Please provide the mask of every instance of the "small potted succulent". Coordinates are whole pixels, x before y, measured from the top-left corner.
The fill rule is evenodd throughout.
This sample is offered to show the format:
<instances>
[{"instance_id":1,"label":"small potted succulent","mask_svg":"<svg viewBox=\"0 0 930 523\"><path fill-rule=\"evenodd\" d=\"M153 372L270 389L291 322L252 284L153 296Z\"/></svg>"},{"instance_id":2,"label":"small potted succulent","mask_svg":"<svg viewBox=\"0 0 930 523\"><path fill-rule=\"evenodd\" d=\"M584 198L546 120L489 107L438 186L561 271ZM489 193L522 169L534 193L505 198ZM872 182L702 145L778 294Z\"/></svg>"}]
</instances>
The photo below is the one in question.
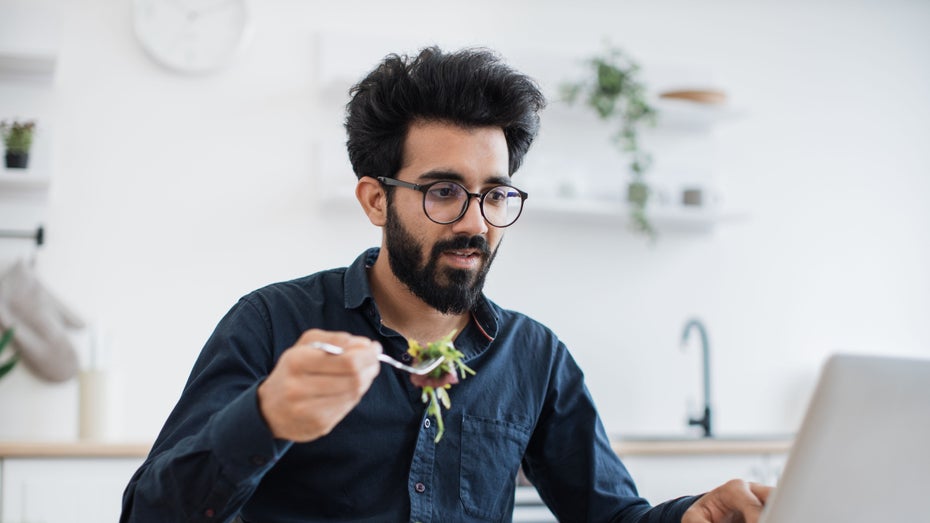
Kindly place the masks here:
<instances>
[{"instance_id":1,"label":"small potted succulent","mask_svg":"<svg viewBox=\"0 0 930 523\"><path fill-rule=\"evenodd\" d=\"M643 176L651 164L651 156L640 148L639 132L644 125L655 125L657 110L648 102L646 86L639 79L640 66L619 48L609 47L605 52L588 60L590 76L580 81L562 84L562 94L570 104L583 97L583 103L597 114L603 120L615 122L618 127L611 140L615 147L628 158L628 173L630 177L627 198L629 203L633 229L654 239L656 232L646 214L646 206L651 192Z\"/></svg>"},{"instance_id":2,"label":"small potted succulent","mask_svg":"<svg viewBox=\"0 0 930 523\"><path fill-rule=\"evenodd\" d=\"M29 154L36 125L34 121L18 121L14 120L0 122L0 132L1 132L6 151L5 159L7 168L16 168L25 169L28 165Z\"/></svg>"}]
</instances>

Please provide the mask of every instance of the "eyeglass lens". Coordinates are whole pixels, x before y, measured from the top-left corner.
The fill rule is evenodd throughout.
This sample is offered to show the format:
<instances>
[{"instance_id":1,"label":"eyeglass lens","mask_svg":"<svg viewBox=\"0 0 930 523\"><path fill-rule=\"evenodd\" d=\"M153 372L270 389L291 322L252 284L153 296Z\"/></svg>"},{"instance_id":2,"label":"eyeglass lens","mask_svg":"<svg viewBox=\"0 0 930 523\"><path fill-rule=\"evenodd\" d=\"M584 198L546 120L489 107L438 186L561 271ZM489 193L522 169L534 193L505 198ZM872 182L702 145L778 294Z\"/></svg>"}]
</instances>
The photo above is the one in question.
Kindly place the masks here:
<instances>
[{"instance_id":1,"label":"eyeglass lens","mask_svg":"<svg viewBox=\"0 0 930 523\"><path fill-rule=\"evenodd\" d=\"M459 219L465 212L471 197L465 188L456 182L439 182L431 185L424 193L424 209L428 217L437 222L444 223L450 223ZM523 203L523 198L519 191L512 187L504 185L499 185L484 193L480 200L481 212L485 219L492 225L500 227L511 225L520 215Z\"/></svg>"}]
</instances>

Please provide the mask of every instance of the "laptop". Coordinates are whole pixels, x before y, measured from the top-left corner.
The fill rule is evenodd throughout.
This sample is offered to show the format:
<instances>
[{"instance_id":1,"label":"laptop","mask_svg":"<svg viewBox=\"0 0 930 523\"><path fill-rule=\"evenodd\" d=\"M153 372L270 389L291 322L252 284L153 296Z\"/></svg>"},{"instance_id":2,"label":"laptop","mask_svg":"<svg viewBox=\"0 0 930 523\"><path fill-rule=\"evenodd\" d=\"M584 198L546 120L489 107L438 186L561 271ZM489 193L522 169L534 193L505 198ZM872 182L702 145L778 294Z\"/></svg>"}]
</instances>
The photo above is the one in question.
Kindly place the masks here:
<instances>
[{"instance_id":1,"label":"laptop","mask_svg":"<svg viewBox=\"0 0 930 523\"><path fill-rule=\"evenodd\" d=\"M841 523L930 522L930 367L930 360L840 354L831 356L826 362L776 488L766 505L759 523Z\"/></svg>"}]
</instances>

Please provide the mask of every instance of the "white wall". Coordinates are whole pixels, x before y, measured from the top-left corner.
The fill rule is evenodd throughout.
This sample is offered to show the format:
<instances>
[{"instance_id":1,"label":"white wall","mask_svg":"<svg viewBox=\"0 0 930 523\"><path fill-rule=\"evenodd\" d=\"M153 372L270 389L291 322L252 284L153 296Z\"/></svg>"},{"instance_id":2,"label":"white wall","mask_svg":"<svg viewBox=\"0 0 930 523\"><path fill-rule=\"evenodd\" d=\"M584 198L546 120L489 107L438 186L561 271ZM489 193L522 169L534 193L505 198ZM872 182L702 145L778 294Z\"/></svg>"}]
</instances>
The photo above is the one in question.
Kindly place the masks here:
<instances>
[{"instance_id":1,"label":"white wall","mask_svg":"<svg viewBox=\"0 0 930 523\"><path fill-rule=\"evenodd\" d=\"M347 263L381 236L355 209L322 207L316 197L321 160L315 141L343 139L339 120L318 102L321 34L405 35L408 41L483 44L524 58L528 49L582 58L600 50L606 37L642 61L707 69L747 114L714 132L715 174L730 203L749 212L749 220L721 226L711 235L665 235L652 247L611 222L527 219L510 230L487 289L493 300L546 321L567 341L585 370L610 432L683 432L688 408L700 404L697 345L679 350L680 327L694 314L706 320L711 339L715 406L719 432L793 432L823 357L836 350L930 356L930 208L923 202L930 192L930 4L919 0L778 2L705 1L549 2L354 2L349 5L288 0L252 1L255 21L253 43L232 67L211 77L182 77L153 65L133 39L129 2L111 0L49 1L62 16L61 50L55 83L39 111L54 128L54 176L47 219L48 243L37 256L45 282L107 336L113 438L147 441L154 437L177 397L195 357L217 321L239 296L263 284ZM40 384L21 368L0 383L0 438L68 439L76 434L77 386ZM16 94L0 101L1 109L35 104L34 94ZM394 51L398 36L385 36L383 54ZM525 59L528 68L538 67L538 56Z\"/></svg>"}]
</instances>

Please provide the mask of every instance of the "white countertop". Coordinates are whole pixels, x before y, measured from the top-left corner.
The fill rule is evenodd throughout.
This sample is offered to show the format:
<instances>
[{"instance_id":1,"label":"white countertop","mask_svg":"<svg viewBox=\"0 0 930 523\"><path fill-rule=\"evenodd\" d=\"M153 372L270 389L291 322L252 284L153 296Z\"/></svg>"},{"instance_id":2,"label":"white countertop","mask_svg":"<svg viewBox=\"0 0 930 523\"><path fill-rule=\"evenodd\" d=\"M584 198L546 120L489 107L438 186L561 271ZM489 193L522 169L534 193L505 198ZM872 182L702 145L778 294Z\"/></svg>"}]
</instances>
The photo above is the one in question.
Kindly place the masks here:
<instances>
[{"instance_id":1,"label":"white countertop","mask_svg":"<svg viewBox=\"0 0 930 523\"><path fill-rule=\"evenodd\" d=\"M759 437L696 438L644 438L644 437L612 439L611 447L621 456L666 455L711 455L766 454L788 454L793 440L790 436L771 436Z\"/></svg>"},{"instance_id":2,"label":"white countertop","mask_svg":"<svg viewBox=\"0 0 930 523\"><path fill-rule=\"evenodd\" d=\"M151 445L147 443L112 442L82 441L58 441L36 442L14 441L0 441L0 459L19 458L105 458L134 457L143 458L148 455Z\"/></svg>"},{"instance_id":3,"label":"white countertop","mask_svg":"<svg viewBox=\"0 0 930 523\"><path fill-rule=\"evenodd\" d=\"M612 439L611 447L621 456L674 455L783 454L789 452L792 441L789 436L770 436L772 437L681 438L651 438L641 437ZM146 457L151 447L149 443L77 441L46 442L0 441L0 459L9 458L40 458L67 457L82 458L105 457Z\"/></svg>"}]
</instances>

